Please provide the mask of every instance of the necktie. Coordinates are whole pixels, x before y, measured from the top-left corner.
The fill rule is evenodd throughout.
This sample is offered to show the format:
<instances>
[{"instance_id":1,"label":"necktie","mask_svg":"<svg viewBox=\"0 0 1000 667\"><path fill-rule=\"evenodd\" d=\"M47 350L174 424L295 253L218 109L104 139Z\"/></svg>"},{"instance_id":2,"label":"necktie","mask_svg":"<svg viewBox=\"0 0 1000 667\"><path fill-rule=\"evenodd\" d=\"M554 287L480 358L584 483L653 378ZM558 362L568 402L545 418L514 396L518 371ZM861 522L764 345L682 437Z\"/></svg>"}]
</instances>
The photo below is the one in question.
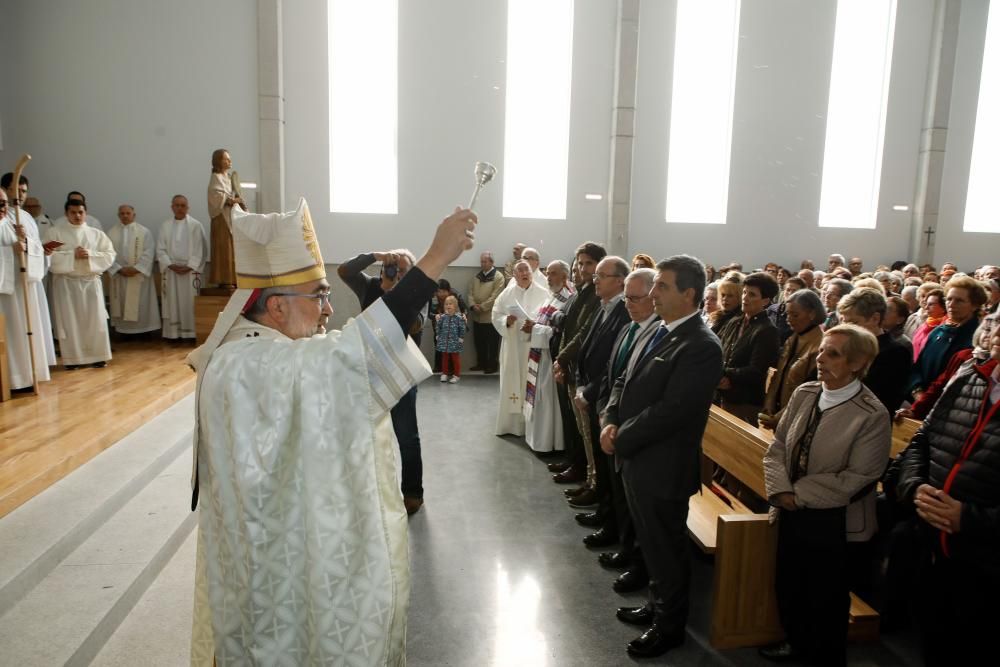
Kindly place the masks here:
<instances>
[{"instance_id":1,"label":"necktie","mask_svg":"<svg viewBox=\"0 0 1000 667\"><path fill-rule=\"evenodd\" d=\"M644 350L642 356L643 358L650 353L662 339L666 336L669 331L666 325L660 325L652 338Z\"/></svg>"},{"instance_id":2,"label":"necktie","mask_svg":"<svg viewBox=\"0 0 1000 667\"><path fill-rule=\"evenodd\" d=\"M620 375L631 352L636 332L639 327L639 323L633 322L630 326L628 331L620 348L612 369L615 379Z\"/></svg>"}]
</instances>

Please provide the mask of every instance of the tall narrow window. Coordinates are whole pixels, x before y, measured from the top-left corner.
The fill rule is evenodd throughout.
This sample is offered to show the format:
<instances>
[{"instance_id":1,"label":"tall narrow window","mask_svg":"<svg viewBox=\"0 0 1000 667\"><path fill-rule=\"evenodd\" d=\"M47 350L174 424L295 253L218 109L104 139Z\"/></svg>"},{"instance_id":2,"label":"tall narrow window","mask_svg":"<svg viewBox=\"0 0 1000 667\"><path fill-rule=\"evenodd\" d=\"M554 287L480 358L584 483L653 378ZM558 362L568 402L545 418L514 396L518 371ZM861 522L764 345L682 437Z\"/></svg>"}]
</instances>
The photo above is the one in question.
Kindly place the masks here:
<instances>
[{"instance_id":1,"label":"tall narrow window","mask_svg":"<svg viewBox=\"0 0 1000 667\"><path fill-rule=\"evenodd\" d=\"M725 224L727 214L732 129L738 44L740 0L678 0L675 36L667 174L666 221L671 222Z\"/></svg>"},{"instance_id":2,"label":"tall narrow window","mask_svg":"<svg viewBox=\"0 0 1000 667\"><path fill-rule=\"evenodd\" d=\"M329 0L328 8L330 119L330 176L331 210L335 212L380 213L396 214L397 209L398 155L397 146L398 0Z\"/></svg>"},{"instance_id":3,"label":"tall narrow window","mask_svg":"<svg viewBox=\"0 0 1000 667\"><path fill-rule=\"evenodd\" d=\"M896 0L840 0L837 5L818 226L827 227L875 228L879 194L896 9Z\"/></svg>"},{"instance_id":4,"label":"tall narrow window","mask_svg":"<svg viewBox=\"0 0 1000 667\"><path fill-rule=\"evenodd\" d=\"M508 0L506 103L503 185L503 217L564 219L566 215L572 65L573 0Z\"/></svg>"},{"instance_id":5,"label":"tall narrow window","mask_svg":"<svg viewBox=\"0 0 1000 667\"><path fill-rule=\"evenodd\" d=\"M967 232L1000 232L996 209L997 172L996 165L997 156L1000 152L1000 5L990 2L973 145L963 228Z\"/></svg>"}]
</instances>

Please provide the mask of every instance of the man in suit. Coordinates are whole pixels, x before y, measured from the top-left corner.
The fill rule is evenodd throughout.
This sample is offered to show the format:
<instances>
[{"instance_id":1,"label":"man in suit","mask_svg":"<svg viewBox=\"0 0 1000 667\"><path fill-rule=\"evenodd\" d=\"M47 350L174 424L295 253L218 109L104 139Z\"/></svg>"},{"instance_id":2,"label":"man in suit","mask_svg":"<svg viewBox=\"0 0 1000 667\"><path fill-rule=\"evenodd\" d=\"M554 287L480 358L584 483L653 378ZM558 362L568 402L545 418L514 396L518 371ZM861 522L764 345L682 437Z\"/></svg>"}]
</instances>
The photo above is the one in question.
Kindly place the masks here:
<instances>
[{"instance_id":1,"label":"man in suit","mask_svg":"<svg viewBox=\"0 0 1000 667\"><path fill-rule=\"evenodd\" d=\"M654 309L650 294L657 272L650 268L641 268L631 272L625 279L624 300L631 322L621 330L612 348L597 405L597 413L602 414L610 397L612 387L617 379L630 373L655 332L660 320ZM639 590L648 584L648 574L640 550L636 545L634 524L628 507L621 475L621 463L602 451L597 455L606 458L610 472L611 495L594 514L605 532L611 530L617 525L620 548L617 552L602 553L598 560L602 566L612 568L627 568L615 581L613 587L616 592L625 593ZM613 519L606 526L605 522L609 513L613 513Z\"/></svg>"},{"instance_id":2,"label":"man in suit","mask_svg":"<svg viewBox=\"0 0 1000 667\"><path fill-rule=\"evenodd\" d=\"M689 603L690 567L686 526L689 497L700 488L701 443L715 389L723 373L721 344L698 315L698 307L705 285L704 265L694 257L679 254L659 263L651 294L655 310L662 320L631 374L616 379L603 418L601 449L620 458L626 495L650 577L650 603L643 607L618 609L618 619L638 625L653 624L647 631L627 645L628 654L641 657L657 656L683 643Z\"/></svg>"},{"instance_id":3,"label":"man in suit","mask_svg":"<svg viewBox=\"0 0 1000 667\"><path fill-rule=\"evenodd\" d=\"M585 453L587 460L589 489L569 499L570 506L585 507L595 504L610 493L610 477L606 458L600 453L597 403L612 347L619 332L629 320L623 297L624 281L629 272L629 264L618 256L607 256L598 263L594 276L595 292L600 301L597 313L581 346L576 362L574 406L578 427L586 444ZM589 535L584 541L587 546L605 546L617 542L617 527L609 531Z\"/></svg>"}]
</instances>

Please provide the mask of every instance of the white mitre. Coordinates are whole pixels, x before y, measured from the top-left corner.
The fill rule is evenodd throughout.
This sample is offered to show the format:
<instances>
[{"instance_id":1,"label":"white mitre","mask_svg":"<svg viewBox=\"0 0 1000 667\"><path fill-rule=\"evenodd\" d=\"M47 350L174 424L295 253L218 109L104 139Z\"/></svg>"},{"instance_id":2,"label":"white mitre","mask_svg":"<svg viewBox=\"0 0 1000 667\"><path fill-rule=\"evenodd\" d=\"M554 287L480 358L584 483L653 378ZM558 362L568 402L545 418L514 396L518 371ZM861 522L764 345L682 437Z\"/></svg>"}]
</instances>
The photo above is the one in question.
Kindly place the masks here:
<instances>
[{"instance_id":1,"label":"white mitre","mask_svg":"<svg viewBox=\"0 0 1000 667\"><path fill-rule=\"evenodd\" d=\"M325 267L306 200L300 197L297 208L291 212L262 214L246 213L235 205L232 210L232 222L237 288L217 320L206 342L188 355L187 362L198 374L196 392L200 394L201 381L213 354L242 314L256 299L262 288L296 285L326 278ZM195 488L192 509L197 501L197 486L198 410L196 406L196 425L194 439L195 470L192 479Z\"/></svg>"}]
</instances>

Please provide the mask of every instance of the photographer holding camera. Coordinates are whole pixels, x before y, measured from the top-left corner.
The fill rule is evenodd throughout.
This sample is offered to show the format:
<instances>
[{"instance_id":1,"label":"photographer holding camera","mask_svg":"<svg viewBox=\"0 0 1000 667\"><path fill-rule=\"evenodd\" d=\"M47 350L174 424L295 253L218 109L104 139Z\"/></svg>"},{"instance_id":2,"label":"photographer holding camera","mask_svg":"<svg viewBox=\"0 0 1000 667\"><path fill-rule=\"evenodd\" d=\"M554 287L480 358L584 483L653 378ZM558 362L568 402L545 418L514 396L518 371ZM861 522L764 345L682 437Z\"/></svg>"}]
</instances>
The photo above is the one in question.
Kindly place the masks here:
<instances>
[{"instance_id":1,"label":"photographer holding camera","mask_svg":"<svg viewBox=\"0 0 1000 667\"><path fill-rule=\"evenodd\" d=\"M350 259L339 266L337 272L342 281L355 293L363 310L394 288L416 262L414 255L408 249L398 249L382 252L364 253ZM407 513L411 515L418 511L423 504L422 465L420 442L416 411L417 386L408 391L391 411L392 424L399 445L401 462L401 488ZM409 335L418 346L427 314L425 306L409 328ZM366 275L363 271L376 262L380 262L382 266L378 277Z\"/></svg>"}]
</instances>

